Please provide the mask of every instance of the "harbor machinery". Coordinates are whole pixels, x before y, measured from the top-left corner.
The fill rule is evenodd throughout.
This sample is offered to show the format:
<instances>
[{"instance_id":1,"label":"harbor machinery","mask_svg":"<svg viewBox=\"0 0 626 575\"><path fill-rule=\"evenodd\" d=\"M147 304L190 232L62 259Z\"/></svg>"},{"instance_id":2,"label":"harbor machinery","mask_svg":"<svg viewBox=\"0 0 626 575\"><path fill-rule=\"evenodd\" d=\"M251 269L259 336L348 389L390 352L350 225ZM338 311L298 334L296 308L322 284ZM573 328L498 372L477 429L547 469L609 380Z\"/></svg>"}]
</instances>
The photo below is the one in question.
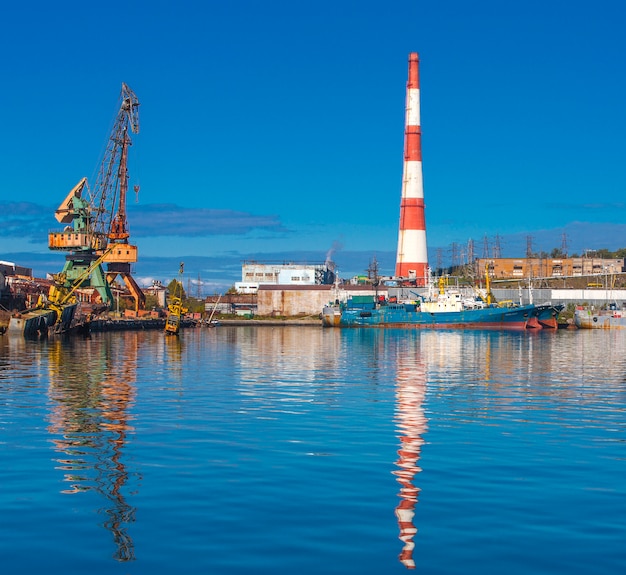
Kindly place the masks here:
<instances>
[{"instance_id":1,"label":"harbor machinery","mask_svg":"<svg viewBox=\"0 0 626 575\"><path fill-rule=\"evenodd\" d=\"M128 151L132 143L129 133L139 134L138 98L126 83L122 83L119 107L93 189L90 190L86 178L82 178L70 192L55 213L56 220L66 226L62 231L49 233L49 249L69 252L61 274L69 288L91 267L89 278L82 281L82 286L95 288L104 304L112 305L113 297L110 285L120 275L133 297L136 311L145 307L145 296L131 274L131 264L137 262L137 247L129 243L130 234L126 213L126 198L128 190ZM92 264L101 258L101 262L92 268ZM107 264L106 273L102 267L103 263ZM135 193L140 188L135 185Z\"/></svg>"},{"instance_id":2,"label":"harbor machinery","mask_svg":"<svg viewBox=\"0 0 626 575\"><path fill-rule=\"evenodd\" d=\"M98 259L94 260L81 274L70 283L63 272L52 275L53 282L47 296L41 295L36 306L14 315L9 319L9 333L20 333L27 337L45 337L50 334L63 334L87 326L82 318L78 318L76 312L78 305L78 300L75 293L91 276L93 271L100 266L103 260L110 253L107 247Z\"/></svg>"},{"instance_id":3,"label":"harbor machinery","mask_svg":"<svg viewBox=\"0 0 626 575\"><path fill-rule=\"evenodd\" d=\"M182 318L188 310L183 304L182 296L183 290L183 284L184 262L181 262L179 272L179 277L175 284L174 291L170 296L170 300L168 304L168 313L165 328L166 335L178 335L180 330Z\"/></svg>"}]
</instances>

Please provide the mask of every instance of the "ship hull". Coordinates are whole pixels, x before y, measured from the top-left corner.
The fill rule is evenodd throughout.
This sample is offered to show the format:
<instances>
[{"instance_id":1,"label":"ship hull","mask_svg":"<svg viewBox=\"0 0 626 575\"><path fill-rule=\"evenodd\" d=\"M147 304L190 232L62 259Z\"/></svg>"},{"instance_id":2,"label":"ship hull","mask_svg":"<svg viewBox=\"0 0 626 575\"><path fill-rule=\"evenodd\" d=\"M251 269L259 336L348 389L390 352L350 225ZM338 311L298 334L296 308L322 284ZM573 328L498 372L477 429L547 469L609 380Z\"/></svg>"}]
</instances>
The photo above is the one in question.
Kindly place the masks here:
<instances>
[{"instance_id":1,"label":"ship hull","mask_svg":"<svg viewBox=\"0 0 626 575\"><path fill-rule=\"evenodd\" d=\"M48 332L56 322L57 315L55 311L44 309L39 309L22 313L10 319L8 330L9 334L19 334L29 338L48 336Z\"/></svg>"},{"instance_id":2,"label":"ship hull","mask_svg":"<svg viewBox=\"0 0 626 575\"><path fill-rule=\"evenodd\" d=\"M537 306L537 320L542 328L558 329L558 317L560 313L565 307L562 305L542 304Z\"/></svg>"},{"instance_id":3,"label":"ship hull","mask_svg":"<svg viewBox=\"0 0 626 575\"><path fill-rule=\"evenodd\" d=\"M46 337L50 335L68 333L74 328L75 324L76 312L78 306L77 302L64 306L59 317L56 311L48 308L30 310L22 313L10 319L8 330L9 334L19 334L29 338L35 338Z\"/></svg>"},{"instance_id":4,"label":"ship hull","mask_svg":"<svg viewBox=\"0 0 626 575\"><path fill-rule=\"evenodd\" d=\"M626 329L626 317L619 312L598 312L594 313L593 310L581 309L575 309L574 322L576 326L581 329Z\"/></svg>"},{"instance_id":5,"label":"ship hull","mask_svg":"<svg viewBox=\"0 0 626 575\"><path fill-rule=\"evenodd\" d=\"M420 311L418 306L411 304L391 304L372 309L355 309L347 308L342 311L338 326L342 327L435 329L475 329L498 330L523 330L533 328L542 329L537 317L537 307L533 305L506 308L494 307L456 311L432 312ZM329 326L332 319L328 318L323 324Z\"/></svg>"},{"instance_id":6,"label":"ship hull","mask_svg":"<svg viewBox=\"0 0 626 575\"><path fill-rule=\"evenodd\" d=\"M322 320L322 325L325 327L340 327L341 321L341 317L342 313L339 306L324 306L321 316Z\"/></svg>"}]
</instances>

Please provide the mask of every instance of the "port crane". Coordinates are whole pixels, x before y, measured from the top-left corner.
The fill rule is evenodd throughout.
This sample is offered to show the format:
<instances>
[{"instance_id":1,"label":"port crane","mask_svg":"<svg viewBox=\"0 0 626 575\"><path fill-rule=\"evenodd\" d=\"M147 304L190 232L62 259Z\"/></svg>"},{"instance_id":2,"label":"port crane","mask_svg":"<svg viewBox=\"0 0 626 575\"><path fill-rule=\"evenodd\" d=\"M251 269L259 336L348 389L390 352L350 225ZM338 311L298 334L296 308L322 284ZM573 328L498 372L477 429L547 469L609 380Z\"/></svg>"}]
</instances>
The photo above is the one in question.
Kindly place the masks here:
<instances>
[{"instance_id":1,"label":"port crane","mask_svg":"<svg viewBox=\"0 0 626 575\"><path fill-rule=\"evenodd\" d=\"M129 243L130 234L126 213L126 198L128 190L128 151L132 143L129 133L139 134L139 100L127 84L122 83L119 107L93 189L89 189L86 178L82 178L70 192L55 213L57 221L66 225L62 232L49 233L49 249L69 252L61 274L70 287L94 262L104 256L99 264L91 269L89 279L83 282L83 287L92 287L97 291L103 303L110 305L114 302L110 285L120 275L134 299L136 311L145 308L145 296L131 274L131 264L137 262L137 247ZM102 262L107 264L106 273L102 267ZM135 186L135 192L139 192L139 186Z\"/></svg>"},{"instance_id":2,"label":"port crane","mask_svg":"<svg viewBox=\"0 0 626 575\"><path fill-rule=\"evenodd\" d=\"M37 307L51 309L56 312L56 324L55 328L60 331L63 327L70 328L74 315L74 310L71 305L77 302L75 291L83 285L83 283L89 279L92 273L104 260L110 252L109 247L103 251L100 257L92 262L70 286L63 272L53 275L53 283L50 288L47 298L42 298Z\"/></svg>"}]
</instances>

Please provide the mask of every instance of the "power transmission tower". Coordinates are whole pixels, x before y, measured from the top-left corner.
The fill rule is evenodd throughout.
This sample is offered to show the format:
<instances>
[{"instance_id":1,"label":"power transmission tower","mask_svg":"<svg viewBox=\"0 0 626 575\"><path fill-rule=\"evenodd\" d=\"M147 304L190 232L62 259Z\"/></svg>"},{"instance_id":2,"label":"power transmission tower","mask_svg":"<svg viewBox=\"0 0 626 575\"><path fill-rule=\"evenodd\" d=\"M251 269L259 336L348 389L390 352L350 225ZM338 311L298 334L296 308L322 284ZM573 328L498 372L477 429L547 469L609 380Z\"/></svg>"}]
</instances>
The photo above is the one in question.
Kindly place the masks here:
<instances>
[{"instance_id":1,"label":"power transmission tower","mask_svg":"<svg viewBox=\"0 0 626 575\"><path fill-rule=\"evenodd\" d=\"M487 235L485 234L483 242L483 258L487 259L488 258L490 257L489 242Z\"/></svg>"},{"instance_id":2,"label":"power transmission tower","mask_svg":"<svg viewBox=\"0 0 626 575\"><path fill-rule=\"evenodd\" d=\"M564 258L568 258L568 241L566 232L563 232L562 237L561 251Z\"/></svg>"},{"instance_id":3,"label":"power transmission tower","mask_svg":"<svg viewBox=\"0 0 626 575\"><path fill-rule=\"evenodd\" d=\"M501 239L499 235L496 235L494 239L493 256L495 258L501 258L501 250L500 239Z\"/></svg>"},{"instance_id":4,"label":"power transmission tower","mask_svg":"<svg viewBox=\"0 0 626 575\"><path fill-rule=\"evenodd\" d=\"M453 242L451 246L451 264L453 268L454 268L458 267L459 263L459 247L457 243Z\"/></svg>"},{"instance_id":5,"label":"power transmission tower","mask_svg":"<svg viewBox=\"0 0 626 575\"><path fill-rule=\"evenodd\" d=\"M471 264L474 260L475 255L474 244L474 239L470 238L467 243L467 251L468 263Z\"/></svg>"},{"instance_id":6,"label":"power transmission tower","mask_svg":"<svg viewBox=\"0 0 626 575\"><path fill-rule=\"evenodd\" d=\"M440 274L443 268L443 252L442 248L437 248L436 253L436 262L437 272Z\"/></svg>"}]
</instances>

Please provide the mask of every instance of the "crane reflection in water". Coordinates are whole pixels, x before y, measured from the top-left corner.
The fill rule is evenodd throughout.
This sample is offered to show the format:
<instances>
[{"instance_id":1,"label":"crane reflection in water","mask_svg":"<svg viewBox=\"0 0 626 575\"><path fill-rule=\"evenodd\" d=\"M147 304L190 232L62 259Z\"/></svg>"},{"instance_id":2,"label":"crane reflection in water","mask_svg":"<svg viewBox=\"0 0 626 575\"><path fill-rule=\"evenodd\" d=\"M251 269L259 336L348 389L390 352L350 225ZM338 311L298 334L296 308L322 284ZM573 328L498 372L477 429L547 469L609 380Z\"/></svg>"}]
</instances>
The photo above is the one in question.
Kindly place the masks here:
<instances>
[{"instance_id":1,"label":"crane reflection in water","mask_svg":"<svg viewBox=\"0 0 626 575\"><path fill-rule=\"evenodd\" d=\"M417 532L414 522L415 509L420 489L414 483L415 476L421 471L418 463L424 441L422 436L427 430L427 423L423 406L426 390L426 367L420 349L420 338L406 338L409 349L398 350L396 384L396 410L395 419L400 442L396 464L397 468L393 472L400 486L399 495L401 499L395 510L400 531L399 538L404 544L399 556L400 562L409 569L415 569L415 562L413 557L414 539Z\"/></svg>"},{"instance_id":2,"label":"crane reflection in water","mask_svg":"<svg viewBox=\"0 0 626 575\"><path fill-rule=\"evenodd\" d=\"M70 485L61 492L73 496L93 490L105 499L105 505L98 511L106 516L103 526L111 532L116 546L114 558L120 561L134 560L134 546L126 526L135 521L135 509L127 503L124 494L129 475L122 458L128 434L132 432L129 409L134 404L137 348L135 334L125 334L123 346L112 349L112 340L94 343L89 340L50 341L50 382L49 396L52 404L49 431L53 436L52 441L60 455L57 468L65 472L64 480Z\"/></svg>"}]
</instances>

